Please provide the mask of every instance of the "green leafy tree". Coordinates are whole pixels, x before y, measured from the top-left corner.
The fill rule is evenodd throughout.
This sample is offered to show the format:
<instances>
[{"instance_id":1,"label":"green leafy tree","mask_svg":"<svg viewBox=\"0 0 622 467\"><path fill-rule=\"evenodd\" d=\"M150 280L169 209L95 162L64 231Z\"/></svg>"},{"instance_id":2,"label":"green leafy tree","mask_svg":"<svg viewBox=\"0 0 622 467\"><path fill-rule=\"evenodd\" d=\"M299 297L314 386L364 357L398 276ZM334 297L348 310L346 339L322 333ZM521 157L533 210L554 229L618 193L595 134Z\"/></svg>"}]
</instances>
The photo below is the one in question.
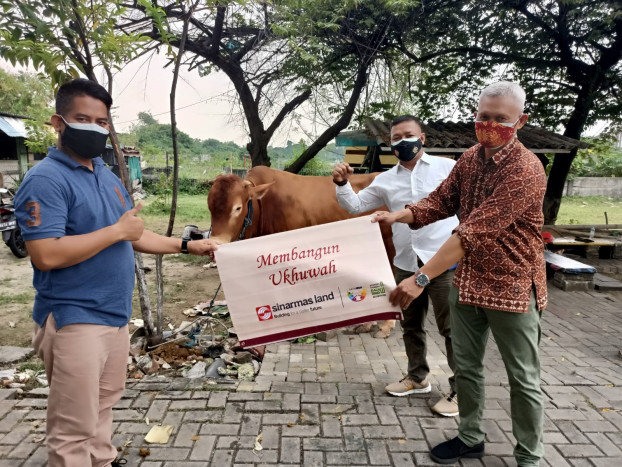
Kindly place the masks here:
<instances>
[{"instance_id":1,"label":"green leafy tree","mask_svg":"<svg viewBox=\"0 0 622 467\"><path fill-rule=\"evenodd\" d=\"M609 134L596 138L585 138L586 142L590 143L590 147L585 149L580 149L572 164L570 175L576 177L622 177L622 149L616 146L616 138Z\"/></svg>"},{"instance_id":2,"label":"green leafy tree","mask_svg":"<svg viewBox=\"0 0 622 467\"><path fill-rule=\"evenodd\" d=\"M53 91L50 80L38 75L30 73L23 73L13 74L0 69L0 111L30 117L26 122L28 137L26 143L30 150L37 153L46 151L48 146L55 144L55 134L47 124L50 114L54 112L51 106L53 100Z\"/></svg>"},{"instance_id":3,"label":"green leafy tree","mask_svg":"<svg viewBox=\"0 0 622 467\"><path fill-rule=\"evenodd\" d=\"M331 120L319 136L289 169L296 172L349 124L361 94L366 86L370 67L387 48L390 27L396 14L406 15L414 2L390 0L306 0L288 0L273 2L206 2L191 12L186 6L175 1L147 2L141 0L134 4L134 12L120 28L129 31L140 31L157 43L170 47L179 47L183 23L188 16L190 28L187 40L185 65L206 75L216 71L223 71L232 82L245 118L250 140L247 148L254 165L271 165L267 148L276 131L320 88L330 88L337 83L343 96L339 103L331 108Z\"/></svg>"},{"instance_id":4,"label":"green leafy tree","mask_svg":"<svg viewBox=\"0 0 622 467\"><path fill-rule=\"evenodd\" d=\"M588 126L602 120L620 124L622 111L622 2L618 0L489 0L471 1L429 0L422 4L421 20L400 31L400 49L410 61L410 66L420 73L420 81L413 98L425 114L432 114L435 109L458 102L461 116L471 115L476 105L477 92L487 83L500 79L511 79L519 82L527 91L527 110L533 122L553 130L563 127L563 135L579 140ZM576 151L555 157L550 172L544 204L545 223L554 223L561 201L564 184Z\"/></svg>"},{"instance_id":5,"label":"green leafy tree","mask_svg":"<svg viewBox=\"0 0 622 467\"><path fill-rule=\"evenodd\" d=\"M113 72L145 50L141 47L144 42L140 36L129 32L121 33L116 28L118 16L123 12L124 8L119 0L30 0L24 1L0 0L0 56L14 65L32 66L51 78L53 86L57 86L70 79L82 75L97 83L97 70L101 68L106 73L108 91L112 94ZM155 336L155 332L141 254L135 253L135 267L142 314L148 336ZM110 137L121 171L121 177L127 189L131 192L129 177L120 149L111 114L109 112Z\"/></svg>"}]
</instances>

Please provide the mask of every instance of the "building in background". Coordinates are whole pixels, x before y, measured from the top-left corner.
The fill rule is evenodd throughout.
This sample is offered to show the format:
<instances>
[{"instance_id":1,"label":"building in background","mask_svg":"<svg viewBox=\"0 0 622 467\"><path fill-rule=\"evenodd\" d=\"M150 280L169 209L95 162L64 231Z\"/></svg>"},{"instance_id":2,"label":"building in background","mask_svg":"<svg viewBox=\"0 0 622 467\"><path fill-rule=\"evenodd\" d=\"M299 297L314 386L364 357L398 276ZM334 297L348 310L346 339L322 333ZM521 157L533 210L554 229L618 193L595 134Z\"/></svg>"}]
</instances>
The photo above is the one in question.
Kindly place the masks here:
<instances>
[{"instance_id":1,"label":"building in background","mask_svg":"<svg viewBox=\"0 0 622 467\"><path fill-rule=\"evenodd\" d=\"M29 166L33 165L44 157L44 155L29 151L26 142L28 136L27 121L31 119L26 116L17 115L6 113L0 111L0 172L3 176L4 184L10 187L25 174Z\"/></svg>"},{"instance_id":2,"label":"building in background","mask_svg":"<svg viewBox=\"0 0 622 467\"><path fill-rule=\"evenodd\" d=\"M386 170L395 165L398 160L390 151L390 121L367 119L364 129L341 132L336 138L336 145L347 148L344 160L352 166L358 172L377 172ZM423 150L430 155L449 157L457 159L464 151L478 143L473 122L457 122L438 120L422 124L422 130L426 137ZM531 125L526 125L518 131L518 139L540 159L545 167L550 163L549 157L568 154L576 147L582 148L590 146L586 143Z\"/></svg>"}]
</instances>

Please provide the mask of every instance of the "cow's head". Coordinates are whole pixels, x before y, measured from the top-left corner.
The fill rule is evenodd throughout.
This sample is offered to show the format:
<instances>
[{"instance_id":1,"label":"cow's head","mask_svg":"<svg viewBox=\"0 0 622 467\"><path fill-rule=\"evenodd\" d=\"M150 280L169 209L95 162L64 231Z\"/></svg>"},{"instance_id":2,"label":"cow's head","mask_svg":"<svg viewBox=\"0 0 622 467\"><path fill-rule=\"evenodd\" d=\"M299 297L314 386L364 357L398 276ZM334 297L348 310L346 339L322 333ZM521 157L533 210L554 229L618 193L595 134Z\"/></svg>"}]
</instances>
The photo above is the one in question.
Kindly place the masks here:
<instances>
[{"instance_id":1,"label":"cow's head","mask_svg":"<svg viewBox=\"0 0 622 467\"><path fill-rule=\"evenodd\" d=\"M249 181L234 175L220 175L215 179L208 196L208 205L211 215L211 238L221 243L227 243L237 240L243 228L245 218L248 212L248 200L262 199L274 182L255 186ZM258 219L259 213L255 211L254 218Z\"/></svg>"}]
</instances>

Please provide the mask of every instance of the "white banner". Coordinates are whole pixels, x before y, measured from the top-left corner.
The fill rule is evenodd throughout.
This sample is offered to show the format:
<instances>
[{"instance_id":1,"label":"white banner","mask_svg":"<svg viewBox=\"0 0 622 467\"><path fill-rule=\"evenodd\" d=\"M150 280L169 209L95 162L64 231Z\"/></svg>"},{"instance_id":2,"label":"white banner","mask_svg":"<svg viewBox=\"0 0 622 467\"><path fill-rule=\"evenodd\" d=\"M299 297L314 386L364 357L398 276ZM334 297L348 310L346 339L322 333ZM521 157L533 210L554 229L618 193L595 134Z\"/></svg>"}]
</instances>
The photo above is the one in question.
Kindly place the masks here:
<instances>
[{"instance_id":1,"label":"white banner","mask_svg":"<svg viewBox=\"0 0 622 467\"><path fill-rule=\"evenodd\" d=\"M395 287L395 282L386 253L378 224L371 222L369 216L352 219L221 245L215 253L219 272L232 320L242 346L251 347L279 341L292 339L319 332L372 321L390 319L402 319L401 310L389 304L388 295Z\"/></svg>"}]
</instances>

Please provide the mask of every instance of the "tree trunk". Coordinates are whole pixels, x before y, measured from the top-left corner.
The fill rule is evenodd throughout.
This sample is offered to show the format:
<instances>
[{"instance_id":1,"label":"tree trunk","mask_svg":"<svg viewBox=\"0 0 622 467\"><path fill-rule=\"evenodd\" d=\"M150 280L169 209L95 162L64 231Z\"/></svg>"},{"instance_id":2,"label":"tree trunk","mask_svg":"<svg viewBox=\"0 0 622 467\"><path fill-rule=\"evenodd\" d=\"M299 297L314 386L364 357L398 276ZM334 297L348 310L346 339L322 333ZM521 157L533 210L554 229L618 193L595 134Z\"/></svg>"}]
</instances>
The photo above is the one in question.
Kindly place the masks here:
<instances>
[{"instance_id":1,"label":"tree trunk","mask_svg":"<svg viewBox=\"0 0 622 467\"><path fill-rule=\"evenodd\" d=\"M163 259L163 255L156 255L156 292L157 296L156 309L156 331L153 337L153 341L152 345L163 341L163 331L162 327L163 321L163 296L164 292L163 279L163 270L162 265Z\"/></svg>"},{"instance_id":2,"label":"tree trunk","mask_svg":"<svg viewBox=\"0 0 622 467\"><path fill-rule=\"evenodd\" d=\"M250 155L251 159L252 167L259 166L264 166L271 167L271 162L267 150L267 144L263 144L258 142L253 142L253 139L250 140L252 141L247 144L247 149Z\"/></svg>"},{"instance_id":3,"label":"tree trunk","mask_svg":"<svg viewBox=\"0 0 622 467\"><path fill-rule=\"evenodd\" d=\"M549 225L555 224L561 203L566 180L570 170L573 161L577 154L578 148L574 148L568 155L556 155L553 160L543 204L544 224ZM590 112L594 104L594 90L599 87L601 75L596 75L584 86L583 86L578 94L573 111L565 127L564 136L579 140L582 134Z\"/></svg>"},{"instance_id":4,"label":"tree trunk","mask_svg":"<svg viewBox=\"0 0 622 467\"><path fill-rule=\"evenodd\" d=\"M178 194L179 164L179 156L175 107L176 103L176 91L181 60L184 52L189 23L189 18L192 13L192 9L187 15L184 21L183 31L175 63L170 94L170 103L171 125L173 152L173 186L169 221L165 235L170 238L173 231L176 213ZM162 327L163 321L164 282L163 275L163 255L156 255L156 332L153 341L163 341L163 331Z\"/></svg>"},{"instance_id":5,"label":"tree trunk","mask_svg":"<svg viewBox=\"0 0 622 467\"><path fill-rule=\"evenodd\" d=\"M171 210L168 227L165 235L169 237L172 235L176 213L178 193L179 164L178 135L176 121L176 112L175 108L176 102L176 91L181 61L185 50L185 46L187 37L190 17L192 14L192 9L187 14L184 21L183 29L174 68L173 77L170 94L170 105L171 123L173 154L173 188L171 206Z\"/></svg>"},{"instance_id":6,"label":"tree trunk","mask_svg":"<svg viewBox=\"0 0 622 467\"><path fill-rule=\"evenodd\" d=\"M142 254L139 252L134 252L135 262L135 272L137 280L137 285L139 292L139 298L145 329L149 343L153 345L158 342L154 342L155 330L151 311L150 302L144 269Z\"/></svg>"},{"instance_id":7,"label":"tree trunk","mask_svg":"<svg viewBox=\"0 0 622 467\"><path fill-rule=\"evenodd\" d=\"M566 182L573 160L577 153L577 147L568 154L559 154L554 157L553 162L549 176L543 205L544 225L554 225L559 211Z\"/></svg>"},{"instance_id":8,"label":"tree trunk","mask_svg":"<svg viewBox=\"0 0 622 467\"><path fill-rule=\"evenodd\" d=\"M134 252L135 262L135 272L142 318L147 337L150 341L153 339L155 331L151 309L142 256L141 252ZM110 137L119 169L121 180L133 203L132 188L129 173L124 157L122 153L115 128L113 122L112 115L109 110L108 115L110 130ZM110 95L112 95L113 76L109 67L105 65L104 68L108 78L107 88ZM92 80L97 82L92 69L91 71Z\"/></svg>"},{"instance_id":9,"label":"tree trunk","mask_svg":"<svg viewBox=\"0 0 622 467\"><path fill-rule=\"evenodd\" d=\"M317 140L312 143L290 166L285 169L287 172L298 173L304 166L311 159L333 139L343 130L347 128L355 111L358 100L367 83L367 74L371 61L361 62L358 69L355 82L348 102L340 118L331 126L322 133Z\"/></svg>"},{"instance_id":10,"label":"tree trunk","mask_svg":"<svg viewBox=\"0 0 622 467\"><path fill-rule=\"evenodd\" d=\"M117 162L119 169L120 177L123 184L128 192L128 194L132 195L132 190L131 181L129 176L129 172L122 152L120 148L120 144L118 138L112 119L111 113L109 111L108 115L110 131L110 139Z\"/></svg>"}]
</instances>

